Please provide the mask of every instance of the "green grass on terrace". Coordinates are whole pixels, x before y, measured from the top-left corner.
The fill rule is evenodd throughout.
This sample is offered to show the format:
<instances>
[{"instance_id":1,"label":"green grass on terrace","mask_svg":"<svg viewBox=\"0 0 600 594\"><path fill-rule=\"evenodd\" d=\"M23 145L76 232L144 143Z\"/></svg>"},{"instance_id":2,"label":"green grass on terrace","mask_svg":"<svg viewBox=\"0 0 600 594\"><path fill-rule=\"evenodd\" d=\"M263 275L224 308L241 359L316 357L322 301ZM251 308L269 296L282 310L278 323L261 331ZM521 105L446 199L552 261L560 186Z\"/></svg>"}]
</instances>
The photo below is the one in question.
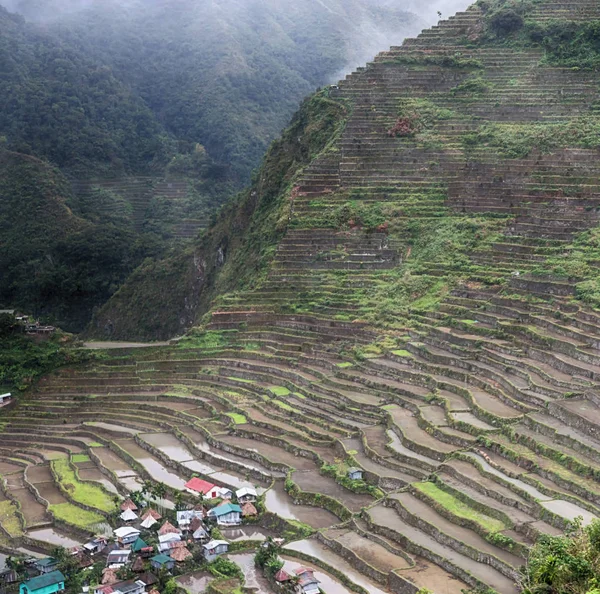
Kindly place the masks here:
<instances>
[{"instance_id":1,"label":"green grass on terrace","mask_svg":"<svg viewBox=\"0 0 600 594\"><path fill-rule=\"evenodd\" d=\"M90 461L90 457L88 455L84 454L73 454L71 457L71 461L74 463L79 463L88 462Z\"/></svg>"},{"instance_id":2,"label":"green grass on terrace","mask_svg":"<svg viewBox=\"0 0 600 594\"><path fill-rule=\"evenodd\" d=\"M454 515L460 518L471 520L479 524L486 530L491 533L499 532L508 528L503 522L479 512L472 508L455 497L439 488L435 483L429 482L413 483L414 487L435 501Z\"/></svg>"},{"instance_id":3,"label":"green grass on terrace","mask_svg":"<svg viewBox=\"0 0 600 594\"><path fill-rule=\"evenodd\" d=\"M278 397L285 397L289 395L291 391L287 388L282 386L274 386L268 388L271 393Z\"/></svg>"},{"instance_id":4,"label":"green grass on terrace","mask_svg":"<svg viewBox=\"0 0 600 594\"><path fill-rule=\"evenodd\" d=\"M82 509L68 502L64 502L66 503L50 505L49 509L53 515L59 519L76 526L88 530L93 529L94 526L105 521L105 518L101 515L97 513Z\"/></svg>"},{"instance_id":5,"label":"green grass on terrace","mask_svg":"<svg viewBox=\"0 0 600 594\"><path fill-rule=\"evenodd\" d=\"M247 423L247 418L243 415L238 413L230 412L229 413L225 413L226 415L227 416L231 418L236 425L248 424Z\"/></svg>"},{"instance_id":6,"label":"green grass on terrace","mask_svg":"<svg viewBox=\"0 0 600 594\"><path fill-rule=\"evenodd\" d=\"M2 527L12 538L16 538L22 535L23 531L18 517L16 514L17 509L10 500L5 500L0 502L0 523Z\"/></svg>"},{"instance_id":7,"label":"green grass on terrace","mask_svg":"<svg viewBox=\"0 0 600 594\"><path fill-rule=\"evenodd\" d=\"M93 507L105 512L114 512L115 506L111 496L100 488L90 483L80 481L66 459L61 459L51 461L52 467L58 478L61 485L70 495L73 500L88 506Z\"/></svg>"},{"instance_id":8,"label":"green grass on terrace","mask_svg":"<svg viewBox=\"0 0 600 594\"><path fill-rule=\"evenodd\" d=\"M291 412L298 413L300 412L289 405L279 400L273 400L272 402L280 408L286 411Z\"/></svg>"}]
</instances>

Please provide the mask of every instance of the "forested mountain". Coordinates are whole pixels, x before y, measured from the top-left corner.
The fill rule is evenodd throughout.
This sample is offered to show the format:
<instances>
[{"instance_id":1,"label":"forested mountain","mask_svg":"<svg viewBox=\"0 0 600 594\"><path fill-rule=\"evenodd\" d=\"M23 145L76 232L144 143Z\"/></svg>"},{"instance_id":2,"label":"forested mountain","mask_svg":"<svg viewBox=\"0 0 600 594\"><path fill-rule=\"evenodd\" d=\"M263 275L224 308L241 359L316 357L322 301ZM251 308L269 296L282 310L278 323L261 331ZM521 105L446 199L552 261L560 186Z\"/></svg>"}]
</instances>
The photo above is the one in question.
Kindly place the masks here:
<instances>
[{"instance_id":1,"label":"forested mountain","mask_svg":"<svg viewBox=\"0 0 600 594\"><path fill-rule=\"evenodd\" d=\"M227 0L216 2L145 0L86 2L65 12L63 0L22 0L13 6L28 18L44 24L45 29L82 55L91 57L110 68L110 73L129 85L153 112L158 120L174 138L204 145L217 162L231 169L237 179L246 184L250 172L259 162L269 143L285 125L301 99L319 86L333 81L348 69L372 57L379 49L416 32L423 24L418 18L398 5L378 0L313 0L300 2L293 0ZM139 131L149 137L156 133L153 129Z\"/></svg>"},{"instance_id":2,"label":"forested mountain","mask_svg":"<svg viewBox=\"0 0 600 594\"><path fill-rule=\"evenodd\" d=\"M54 316L58 324L79 331L95 306L104 302L143 258L168 254L178 240L192 237L208 223L211 213L246 184L267 147L285 125L301 99L317 87L334 81L351 65L367 60L380 47L395 43L421 28L420 18L385 0L227 1L212 2L151 0L65 2L61 0L5 0L0 7L0 149L10 152L10 161L18 164L18 154L35 158L4 169L0 206L0 221L10 232L2 239L8 249L0 259L0 303ZM16 202L27 213L34 195L24 189L30 172L36 180L52 185L78 227L77 234L54 233L40 217L32 248L19 251L12 241L28 232L29 219L15 215ZM119 234L112 245L120 247L99 267L97 247L114 232ZM41 204L49 195L35 191L41 212L55 212L56 203ZM77 251L78 264L64 259ZM38 237L52 237L50 243L38 242Z\"/></svg>"}]
</instances>

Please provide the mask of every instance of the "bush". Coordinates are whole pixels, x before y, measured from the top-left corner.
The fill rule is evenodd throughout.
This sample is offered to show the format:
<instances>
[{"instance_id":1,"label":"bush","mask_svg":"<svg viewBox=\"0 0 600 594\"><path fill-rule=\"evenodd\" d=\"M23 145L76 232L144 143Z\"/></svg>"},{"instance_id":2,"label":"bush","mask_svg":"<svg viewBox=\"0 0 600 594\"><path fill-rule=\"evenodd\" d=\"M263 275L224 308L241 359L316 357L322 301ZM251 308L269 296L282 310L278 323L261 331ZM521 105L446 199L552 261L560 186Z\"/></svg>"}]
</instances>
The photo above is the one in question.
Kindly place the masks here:
<instances>
[{"instance_id":1,"label":"bush","mask_svg":"<svg viewBox=\"0 0 600 594\"><path fill-rule=\"evenodd\" d=\"M219 576L224 576L230 578L236 578L243 579L243 573L239 567L233 562L221 557L209 565L209 571L214 575Z\"/></svg>"},{"instance_id":2,"label":"bush","mask_svg":"<svg viewBox=\"0 0 600 594\"><path fill-rule=\"evenodd\" d=\"M524 24L524 19L517 11L511 8L505 8L498 11L490 17L489 24L491 30L497 35L502 37L507 36L521 29Z\"/></svg>"}]
</instances>

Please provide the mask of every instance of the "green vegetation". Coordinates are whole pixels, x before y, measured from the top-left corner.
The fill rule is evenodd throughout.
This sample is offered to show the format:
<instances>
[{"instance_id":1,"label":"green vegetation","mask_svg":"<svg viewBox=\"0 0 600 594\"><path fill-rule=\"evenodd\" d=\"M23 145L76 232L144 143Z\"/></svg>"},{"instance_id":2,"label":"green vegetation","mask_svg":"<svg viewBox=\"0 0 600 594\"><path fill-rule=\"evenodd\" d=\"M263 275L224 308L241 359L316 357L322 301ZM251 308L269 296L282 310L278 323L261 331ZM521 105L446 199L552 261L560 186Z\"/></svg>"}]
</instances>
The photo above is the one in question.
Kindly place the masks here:
<instances>
[{"instance_id":1,"label":"green vegetation","mask_svg":"<svg viewBox=\"0 0 600 594\"><path fill-rule=\"evenodd\" d=\"M474 509L452 495L444 491L433 482L413 483L414 487L432 499L452 514L458 517L473 521L479 524L487 531L491 533L499 532L507 528L503 522L479 512Z\"/></svg>"},{"instance_id":2,"label":"green vegetation","mask_svg":"<svg viewBox=\"0 0 600 594\"><path fill-rule=\"evenodd\" d=\"M237 413L231 412L227 412L229 413L224 413L233 420L234 424L239 425L247 424L247 419L244 415Z\"/></svg>"},{"instance_id":3,"label":"green vegetation","mask_svg":"<svg viewBox=\"0 0 600 594\"><path fill-rule=\"evenodd\" d=\"M105 521L105 518L100 514L80 508L69 502L58 504L51 504L49 507L50 512L60 520L86 530L93 530L94 526Z\"/></svg>"},{"instance_id":4,"label":"green vegetation","mask_svg":"<svg viewBox=\"0 0 600 594\"><path fill-rule=\"evenodd\" d=\"M300 412L281 400L272 400L271 402L281 409L288 412L296 413L300 414Z\"/></svg>"},{"instance_id":5,"label":"green vegetation","mask_svg":"<svg viewBox=\"0 0 600 594\"><path fill-rule=\"evenodd\" d=\"M585 528L577 523L565 536L541 536L537 543L531 548L526 566L522 576L521 585L524 594L597 594L600 590L600 521L596 520Z\"/></svg>"},{"instance_id":6,"label":"green vegetation","mask_svg":"<svg viewBox=\"0 0 600 594\"><path fill-rule=\"evenodd\" d=\"M483 125L478 131L465 134L463 138L463 143L466 149L483 146L497 149L500 155L506 158L525 158L534 150L544 153L548 153L556 149L565 147L594 149L600 147L600 118L596 116L579 116L565 122L551 123L496 123Z\"/></svg>"},{"instance_id":7,"label":"green vegetation","mask_svg":"<svg viewBox=\"0 0 600 594\"><path fill-rule=\"evenodd\" d=\"M0 314L0 385L10 386L17 390L24 390L31 386L40 376L64 365L89 361L96 356L91 353L73 349L69 337L57 334L49 340L39 342L20 334L13 317L6 314Z\"/></svg>"},{"instance_id":8,"label":"green vegetation","mask_svg":"<svg viewBox=\"0 0 600 594\"><path fill-rule=\"evenodd\" d=\"M278 397L285 397L289 395L291 391L287 388L282 386L272 386L274 387L269 387L268 390L274 395Z\"/></svg>"},{"instance_id":9,"label":"green vegetation","mask_svg":"<svg viewBox=\"0 0 600 594\"><path fill-rule=\"evenodd\" d=\"M17 513L17 507L9 500L0 501L0 524L4 530L8 533L11 538L17 538L23 534L23 529Z\"/></svg>"},{"instance_id":10,"label":"green vegetation","mask_svg":"<svg viewBox=\"0 0 600 594\"><path fill-rule=\"evenodd\" d=\"M88 462L90 461L90 457L86 454L74 454L72 455L71 456L71 461L74 463L81 463Z\"/></svg>"},{"instance_id":11,"label":"green vegetation","mask_svg":"<svg viewBox=\"0 0 600 594\"><path fill-rule=\"evenodd\" d=\"M60 459L51 461L52 470L56 473L59 482L64 490L68 492L70 497L75 501L95 508L105 512L112 512L116 508L111 496L100 488L91 483L83 482L79 480L67 459Z\"/></svg>"}]
</instances>

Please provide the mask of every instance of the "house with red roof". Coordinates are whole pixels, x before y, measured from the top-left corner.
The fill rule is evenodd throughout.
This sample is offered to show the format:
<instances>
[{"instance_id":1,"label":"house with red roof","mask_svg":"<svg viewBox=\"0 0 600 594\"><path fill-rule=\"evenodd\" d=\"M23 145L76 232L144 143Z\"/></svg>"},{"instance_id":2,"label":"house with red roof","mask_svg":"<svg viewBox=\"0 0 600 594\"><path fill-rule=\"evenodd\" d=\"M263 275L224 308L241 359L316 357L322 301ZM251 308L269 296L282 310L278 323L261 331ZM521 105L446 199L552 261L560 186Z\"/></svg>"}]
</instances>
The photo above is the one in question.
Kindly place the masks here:
<instances>
[{"instance_id":1,"label":"house with red roof","mask_svg":"<svg viewBox=\"0 0 600 594\"><path fill-rule=\"evenodd\" d=\"M199 496L201 496L206 499L212 499L220 496L220 487L202 479L196 477L193 478L184 485L185 489L190 493Z\"/></svg>"}]
</instances>

